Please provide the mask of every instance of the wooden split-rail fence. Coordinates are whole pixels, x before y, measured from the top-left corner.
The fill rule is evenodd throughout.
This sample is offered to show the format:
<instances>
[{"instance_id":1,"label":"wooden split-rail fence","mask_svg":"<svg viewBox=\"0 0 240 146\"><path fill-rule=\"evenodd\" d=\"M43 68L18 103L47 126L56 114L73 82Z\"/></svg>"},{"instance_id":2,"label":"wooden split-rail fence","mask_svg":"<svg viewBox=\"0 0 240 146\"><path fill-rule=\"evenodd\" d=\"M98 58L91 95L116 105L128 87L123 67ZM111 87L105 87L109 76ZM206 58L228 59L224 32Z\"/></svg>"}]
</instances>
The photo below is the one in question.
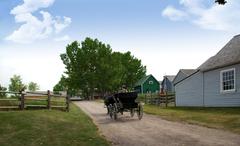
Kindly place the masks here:
<instances>
[{"instance_id":1,"label":"wooden split-rail fence","mask_svg":"<svg viewBox=\"0 0 240 146\"><path fill-rule=\"evenodd\" d=\"M42 108L49 109L59 109L67 111L69 111L69 104L70 100L68 95L64 96L59 94L54 94L48 90L49 91L43 92L18 92L4 91L0 91L0 94L9 94L13 96L9 96L2 98L0 98L0 109L21 109L19 110L30 109Z\"/></svg>"},{"instance_id":2,"label":"wooden split-rail fence","mask_svg":"<svg viewBox=\"0 0 240 146\"><path fill-rule=\"evenodd\" d=\"M145 94L144 101L146 104L150 104L162 106L168 107L170 103L171 106L176 106L175 98L175 94L168 94L170 95L166 94L162 95L158 94Z\"/></svg>"}]
</instances>

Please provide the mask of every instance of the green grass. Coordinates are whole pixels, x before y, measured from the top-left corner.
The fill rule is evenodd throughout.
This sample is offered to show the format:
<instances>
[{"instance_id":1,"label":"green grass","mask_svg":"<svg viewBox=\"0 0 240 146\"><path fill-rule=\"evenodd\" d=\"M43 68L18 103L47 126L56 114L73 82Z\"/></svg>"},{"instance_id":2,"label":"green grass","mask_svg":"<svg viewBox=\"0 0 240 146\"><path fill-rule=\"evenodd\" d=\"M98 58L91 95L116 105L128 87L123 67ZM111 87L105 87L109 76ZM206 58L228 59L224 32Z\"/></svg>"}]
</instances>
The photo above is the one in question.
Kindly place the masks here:
<instances>
[{"instance_id":1,"label":"green grass","mask_svg":"<svg viewBox=\"0 0 240 146\"><path fill-rule=\"evenodd\" d=\"M236 133L240 134L240 108L208 108L188 107L171 107L165 108L152 105L144 105L144 111L147 113L156 115L160 116L165 119L173 121L177 121L186 122L191 124L195 124L204 126L212 128L222 129Z\"/></svg>"},{"instance_id":2,"label":"green grass","mask_svg":"<svg viewBox=\"0 0 240 146\"><path fill-rule=\"evenodd\" d=\"M91 119L87 116L76 106L71 104L70 112L64 112L57 110L35 110L13 111L0 111L0 146L68 146L104 146L109 144L103 137L99 135L97 127L93 123Z\"/></svg>"}]
</instances>

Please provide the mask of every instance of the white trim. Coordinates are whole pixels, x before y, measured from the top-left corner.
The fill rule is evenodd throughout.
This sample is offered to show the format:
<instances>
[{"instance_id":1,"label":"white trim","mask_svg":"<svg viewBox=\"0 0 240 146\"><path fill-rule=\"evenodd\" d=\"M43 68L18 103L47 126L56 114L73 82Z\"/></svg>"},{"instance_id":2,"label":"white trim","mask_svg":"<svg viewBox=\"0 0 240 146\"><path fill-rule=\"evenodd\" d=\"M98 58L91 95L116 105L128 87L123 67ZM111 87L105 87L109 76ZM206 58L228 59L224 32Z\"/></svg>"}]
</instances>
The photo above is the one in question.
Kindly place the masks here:
<instances>
[{"instance_id":1,"label":"white trim","mask_svg":"<svg viewBox=\"0 0 240 146\"><path fill-rule=\"evenodd\" d=\"M229 69L221 70L220 73L220 93L231 93L236 91L236 72L235 68L231 68ZM225 72L232 71L233 69L234 73L234 89L227 90L223 90L223 86L222 85L223 79L222 74Z\"/></svg>"}]
</instances>

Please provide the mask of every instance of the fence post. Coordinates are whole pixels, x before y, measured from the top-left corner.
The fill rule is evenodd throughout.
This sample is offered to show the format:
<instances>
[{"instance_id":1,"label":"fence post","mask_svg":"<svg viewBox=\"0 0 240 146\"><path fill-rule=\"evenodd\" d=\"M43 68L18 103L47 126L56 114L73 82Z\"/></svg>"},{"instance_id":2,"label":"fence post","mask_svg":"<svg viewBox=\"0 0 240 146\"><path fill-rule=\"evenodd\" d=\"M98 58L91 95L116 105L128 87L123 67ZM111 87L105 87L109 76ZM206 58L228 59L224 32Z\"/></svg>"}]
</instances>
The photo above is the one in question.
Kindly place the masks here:
<instances>
[{"instance_id":1,"label":"fence post","mask_svg":"<svg viewBox=\"0 0 240 146\"><path fill-rule=\"evenodd\" d=\"M147 95L145 93L145 104L147 104Z\"/></svg>"},{"instance_id":2,"label":"fence post","mask_svg":"<svg viewBox=\"0 0 240 146\"><path fill-rule=\"evenodd\" d=\"M24 110L25 104L24 99L25 101L24 96L24 95L23 91L19 92L21 93L21 102L20 109L23 110Z\"/></svg>"},{"instance_id":3,"label":"fence post","mask_svg":"<svg viewBox=\"0 0 240 146\"><path fill-rule=\"evenodd\" d=\"M160 102L161 98L159 94L157 94L158 100L158 105L160 108L161 100Z\"/></svg>"},{"instance_id":4,"label":"fence post","mask_svg":"<svg viewBox=\"0 0 240 146\"><path fill-rule=\"evenodd\" d=\"M19 106L18 104L20 110L21 108L21 92L19 92L18 96Z\"/></svg>"},{"instance_id":5,"label":"fence post","mask_svg":"<svg viewBox=\"0 0 240 146\"><path fill-rule=\"evenodd\" d=\"M19 109L21 109L21 92L18 93L20 93L18 97L19 103Z\"/></svg>"},{"instance_id":6,"label":"fence post","mask_svg":"<svg viewBox=\"0 0 240 146\"><path fill-rule=\"evenodd\" d=\"M165 101L165 107L168 107L168 96L166 91L166 95L164 96L166 96Z\"/></svg>"},{"instance_id":7,"label":"fence post","mask_svg":"<svg viewBox=\"0 0 240 146\"><path fill-rule=\"evenodd\" d=\"M47 108L50 109L51 109L51 100L50 91L48 89L47 93L48 97L47 102Z\"/></svg>"},{"instance_id":8,"label":"fence post","mask_svg":"<svg viewBox=\"0 0 240 146\"><path fill-rule=\"evenodd\" d=\"M69 100L69 95L67 95L66 98L66 111L69 112L69 104L70 100L69 102L70 98Z\"/></svg>"},{"instance_id":9,"label":"fence post","mask_svg":"<svg viewBox=\"0 0 240 146\"><path fill-rule=\"evenodd\" d=\"M174 105L176 108L176 94L174 94Z\"/></svg>"}]
</instances>

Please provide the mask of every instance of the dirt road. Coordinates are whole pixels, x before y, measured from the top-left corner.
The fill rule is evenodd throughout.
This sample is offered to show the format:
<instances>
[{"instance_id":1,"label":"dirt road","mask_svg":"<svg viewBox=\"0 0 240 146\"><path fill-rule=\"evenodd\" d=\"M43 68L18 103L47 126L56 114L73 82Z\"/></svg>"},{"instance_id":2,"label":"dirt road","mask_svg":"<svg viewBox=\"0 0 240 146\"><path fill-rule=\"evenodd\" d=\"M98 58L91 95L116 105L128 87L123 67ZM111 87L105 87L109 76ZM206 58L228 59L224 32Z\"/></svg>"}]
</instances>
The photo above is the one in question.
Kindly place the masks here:
<instances>
[{"instance_id":1,"label":"dirt road","mask_svg":"<svg viewBox=\"0 0 240 146\"><path fill-rule=\"evenodd\" d=\"M119 119L116 121L112 120L106 113L106 109L103 107L103 103L92 102L84 101L74 103L77 105L91 117L99 128L100 132L110 141L112 141L113 145L130 146L201 146L213 146L217 145L232 146L240 146L240 135L235 134L228 132L194 125L186 124L175 122L167 121L155 116L144 114L143 119L138 121L136 114L134 118L131 118L129 113L125 113L123 116L119 116Z\"/></svg>"}]
</instances>

